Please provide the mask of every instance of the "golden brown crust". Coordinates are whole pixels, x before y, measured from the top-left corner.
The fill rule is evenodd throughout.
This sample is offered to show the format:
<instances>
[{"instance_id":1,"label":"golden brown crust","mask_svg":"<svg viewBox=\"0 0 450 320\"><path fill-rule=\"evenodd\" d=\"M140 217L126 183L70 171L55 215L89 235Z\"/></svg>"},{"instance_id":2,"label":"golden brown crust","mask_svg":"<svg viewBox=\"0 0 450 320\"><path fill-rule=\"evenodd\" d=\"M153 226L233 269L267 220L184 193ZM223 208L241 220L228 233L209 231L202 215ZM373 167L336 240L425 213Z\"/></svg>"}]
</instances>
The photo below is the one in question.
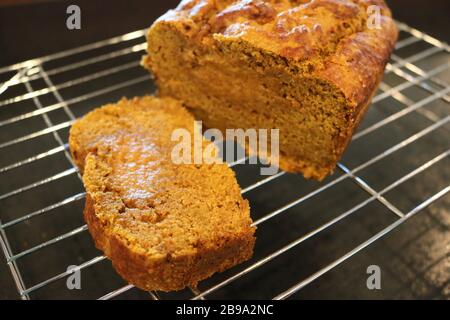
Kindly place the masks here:
<instances>
[{"instance_id":1,"label":"golden brown crust","mask_svg":"<svg viewBox=\"0 0 450 320\"><path fill-rule=\"evenodd\" d=\"M364 104L366 99L371 95L378 84L378 78L383 71L397 40L398 32L395 23L391 17L391 12L383 0L304 0L300 1L284 0L279 1L267 0L238 1L222 0L183 0L176 9L170 11L155 23L169 23L181 30L189 37L204 37L203 42L208 43L211 36L216 42L229 41L244 41L256 48L282 57L294 62L306 61L314 67L311 75L321 77L337 85L354 105ZM379 6L381 14L379 27L368 28L368 8L373 5Z\"/></svg>"},{"instance_id":2,"label":"golden brown crust","mask_svg":"<svg viewBox=\"0 0 450 320\"><path fill-rule=\"evenodd\" d=\"M325 63L325 68L318 73L318 76L323 78L333 83L342 90L349 102L353 106L363 106L376 89L383 75L384 69L394 48L397 38L397 30L393 20L389 17L381 17L381 29L368 30L364 32L357 33L348 37L340 42L334 55L329 58Z\"/></svg>"},{"instance_id":3,"label":"golden brown crust","mask_svg":"<svg viewBox=\"0 0 450 320\"><path fill-rule=\"evenodd\" d=\"M87 194L84 212L84 217L91 235L95 242L96 247L104 252L111 261L117 272L128 282L144 290L152 290L167 291L180 290L188 286L196 287L198 282L209 277L216 272L221 272L252 257L255 240L252 233L245 233L227 241L227 245L213 249L200 249L196 255L186 255L174 258L150 259L147 255L131 250L123 240L115 234L108 232L96 214L92 198Z\"/></svg>"},{"instance_id":4,"label":"golden brown crust","mask_svg":"<svg viewBox=\"0 0 450 320\"><path fill-rule=\"evenodd\" d=\"M301 172L307 177L322 179L332 171L340 158L369 105L383 74L386 65L396 43L398 32L390 11L383 0L233 0L183 0L178 7L161 17L150 29L148 34L149 54L143 61L144 66L153 71L163 95L173 95L194 109L200 109L196 115L205 114L202 105L189 105L194 99L189 99L182 89L173 89L182 81L175 72L172 78L168 76L161 62L153 63L152 59L162 60L158 55L159 49L154 46L158 37L165 37L165 33L174 35L175 41L180 41L178 34L182 35L185 47L192 46L194 51L185 50L186 64L192 64L191 77L205 78L206 71L200 75L200 70L217 61L219 67L228 68L220 58L227 57L232 65L226 72L241 67L233 58L249 61L249 66L261 74L267 71L267 78L279 78L283 84L301 84L307 79L313 79L334 87L337 97L336 102L317 109L317 113L332 113L339 109L346 121L344 125L332 121L338 132L326 133L336 139L329 156L335 159L315 162L293 155L290 148L282 147L281 168L287 171ZM378 26L370 26L369 22L375 22L370 6L377 6L381 14ZM302 101L296 96L292 105L293 113L303 108ZM234 101L226 101L223 105L238 104ZM339 102L340 94L346 99L344 103ZM219 97L213 91L204 94ZM227 91L233 90L231 85L227 85ZM237 86L234 91L242 91ZM253 87L262 86L260 82ZM262 102L255 99L255 104ZM273 114L274 119L280 114ZM233 126L234 122L226 124Z\"/></svg>"},{"instance_id":5,"label":"golden brown crust","mask_svg":"<svg viewBox=\"0 0 450 320\"><path fill-rule=\"evenodd\" d=\"M87 193L84 215L90 232L97 246L110 259L118 273L126 280L144 290L159 290L166 291L183 289L187 286L195 286L197 282L250 258L253 250L255 228L251 226L248 202L243 199L233 173L226 164L173 164L170 151L177 142L170 139L174 129L187 129L192 137L194 119L176 100L145 97L139 99L125 100L97 109L75 123L70 132L70 147L75 161L83 171L83 180ZM211 144L205 141L204 146Z\"/></svg>"}]
</instances>

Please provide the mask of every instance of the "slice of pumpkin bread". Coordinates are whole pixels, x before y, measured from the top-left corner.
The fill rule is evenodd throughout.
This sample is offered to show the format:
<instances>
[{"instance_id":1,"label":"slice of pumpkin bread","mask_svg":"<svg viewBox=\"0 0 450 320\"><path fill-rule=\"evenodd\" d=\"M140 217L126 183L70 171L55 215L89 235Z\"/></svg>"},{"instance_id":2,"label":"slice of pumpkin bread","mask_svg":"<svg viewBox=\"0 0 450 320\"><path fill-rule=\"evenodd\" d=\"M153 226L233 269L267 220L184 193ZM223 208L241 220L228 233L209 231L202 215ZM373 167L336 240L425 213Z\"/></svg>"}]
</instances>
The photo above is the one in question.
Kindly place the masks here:
<instances>
[{"instance_id":1,"label":"slice of pumpkin bread","mask_svg":"<svg viewBox=\"0 0 450 320\"><path fill-rule=\"evenodd\" d=\"M171 96L180 100L208 127L224 130L228 128L249 128L279 129L280 165L285 171L300 172L307 178L322 179L332 172L350 140L353 133L365 112L378 85L397 38L397 30L389 9L383 0L183 0L176 9L170 11L155 22L148 32L148 54L143 60L143 65L154 73L161 96Z\"/></svg>"},{"instance_id":2,"label":"slice of pumpkin bread","mask_svg":"<svg viewBox=\"0 0 450 320\"><path fill-rule=\"evenodd\" d=\"M246 260L252 256L255 228L251 226L248 202L243 199L233 172L226 164L174 164L170 156L175 143L170 137L175 129L185 129L194 134L194 119L176 100L145 97L139 99L125 100L96 109L74 124L70 132L70 149L75 161L83 173L83 180L87 193L84 215L90 232L98 248L102 250L122 277L141 289L166 291L182 289L187 286L196 286L197 282ZM210 143L204 140L202 145L206 146Z\"/></svg>"}]
</instances>

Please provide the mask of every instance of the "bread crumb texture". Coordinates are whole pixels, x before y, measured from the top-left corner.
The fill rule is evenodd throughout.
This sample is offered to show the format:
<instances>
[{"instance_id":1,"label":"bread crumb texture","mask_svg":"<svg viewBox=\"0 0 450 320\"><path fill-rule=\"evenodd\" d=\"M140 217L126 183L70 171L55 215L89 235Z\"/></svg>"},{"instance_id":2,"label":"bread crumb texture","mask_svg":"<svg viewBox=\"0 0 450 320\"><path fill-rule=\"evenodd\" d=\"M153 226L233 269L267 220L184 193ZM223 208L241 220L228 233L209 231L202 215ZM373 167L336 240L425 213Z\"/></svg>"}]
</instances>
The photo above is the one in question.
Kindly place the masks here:
<instances>
[{"instance_id":1,"label":"bread crumb texture","mask_svg":"<svg viewBox=\"0 0 450 320\"><path fill-rule=\"evenodd\" d=\"M223 130L230 128L251 128L280 129L280 167L286 171L301 172L308 178L322 179L332 172L350 140L353 133L365 112L380 81L386 64L394 47L398 33L390 11L383 0L183 0L176 9L170 11L155 22L148 32L148 54L143 60L143 65L153 73L157 82L160 96L170 96L181 100L206 126ZM367 9L373 5L377 5L381 14L378 28L369 28L368 22L374 12Z\"/></svg>"},{"instance_id":2,"label":"bread crumb texture","mask_svg":"<svg viewBox=\"0 0 450 320\"><path fill-rule=\"evenodd\" d=\"M177 101L167 98L143 97L107 105L93 111L75 123L71 129L69 142L72 156L83 173L83 180L87 193L84 215L97 247L104 252L120 275L129 282L142 289L167 291L183 289L187 286L196 286L197 282L250 258L252 254L255 239L247 201L243 199L233 172L226 164L194 165L174 165L171 160L171 151L176 142L170 141L173 130L183 128L193 133L193 118Z\"/></svg>"}]
</instances>

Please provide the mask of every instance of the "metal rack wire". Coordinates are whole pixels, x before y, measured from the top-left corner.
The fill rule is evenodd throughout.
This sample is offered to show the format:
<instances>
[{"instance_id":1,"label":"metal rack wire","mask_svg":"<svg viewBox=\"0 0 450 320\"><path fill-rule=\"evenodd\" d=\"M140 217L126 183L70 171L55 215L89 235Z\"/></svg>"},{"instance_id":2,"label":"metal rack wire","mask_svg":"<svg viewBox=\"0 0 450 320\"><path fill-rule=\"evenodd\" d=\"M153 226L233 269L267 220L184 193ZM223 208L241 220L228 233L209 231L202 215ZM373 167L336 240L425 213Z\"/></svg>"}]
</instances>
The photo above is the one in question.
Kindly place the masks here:
<instances>
[{"instance_id":1,"label":"metal rack wire","mask_svg":"<svg viewBox=\"0 0 450 320\"><path fill-rule=\"evenodd\" d=\"M394 205L385 195L450 156L450 150L446 150L380 190L376 189L359 175L364 170L433 132L446 127L450 121L450 114L439 115L424 107L438 100L448 105L450 88L447 82L436 76L447 71L450 66L448 45L402 23L397 23L404 36L398 43L386 72L404 80L399 84L392 86L383 81L380 91L374 98L374 104L390 97L406 107L370 125L363 127L353 137L354 141L363 139L368 135L412 113L416 113L433 123L353 168L341 162L338 166L340 173L310 192L257 219L253 225L269 224L276 217L333 187L344 180L351 180L370 197L325 223L291 242L228 276L205 289L190 289L192 299L203 299L252 272L347 218L362 208L374 202L380 203L396 217L395 221L340 257L272 297L267 298L286 299L372 244L417 214L425 208L450 192L450 184L406 212ZM27 192L33 197L32 191L69 176L80 176L69 155L67 141L60 132L70 126L76 118L73 105L82 103L150 81L150 76L144 73L136 77L107 86L102 81L106 77L140 68L137 59L111 66L83 76L55 83L54 78L82 68L92 68L115 59L142 53L145 48L144 29L67 51L0 68L0 75L6 79L0 89L0 114L24 102L32 102L36 108L0 119L0 133L6 132L10 126L40 117L45 122L45 127L7 140L0 143L0 152L44 136L53 136L57 146L13 162L0 168L0 176L28 165L62 154L70 164L69 168L39 180L8 191L0 195L0 203ZM30 299L31 294L70 275L70 271L63 271L31 286L25 284L18 261L29 255L85 232L87 227L82 225L70 231L19 252L13 252L7 233L9 229L84 199L84 192L79 192L47 206L4 222L0 211L0 242L10 270L20 295L24 299ZM286 174L283 172L253 183L243 188L242 194L258 191L265 184L274 183ZM446 59L436 67L426 70L420 66L420 62L437 53L445 54ZM64 98L63 90L88 83L94 90L88 92L84 91L69 98ZM403 58L396 52L419 43L426 43L428 47ZM104 295L99 299L111 299L122 295L135 287L127 284ZM78 270L87 269L105 260L103 254L78 264ZM427 93L426 97L417 101L404 92L413 87L419 87ZM57 122L49 115L56 111L63 111L67 120ZM19 86L25 86L26 92L5 97L10 91ZM54 99L54 103L43 103L41 98L50 96ZM150 299L161 299L160 293L150 292ZM234 168L246 160L242 159L229 165ZM91 56L80 59L86 52ZM2 211L8 209L2 205Z\"/></svg>"}]
</instances>

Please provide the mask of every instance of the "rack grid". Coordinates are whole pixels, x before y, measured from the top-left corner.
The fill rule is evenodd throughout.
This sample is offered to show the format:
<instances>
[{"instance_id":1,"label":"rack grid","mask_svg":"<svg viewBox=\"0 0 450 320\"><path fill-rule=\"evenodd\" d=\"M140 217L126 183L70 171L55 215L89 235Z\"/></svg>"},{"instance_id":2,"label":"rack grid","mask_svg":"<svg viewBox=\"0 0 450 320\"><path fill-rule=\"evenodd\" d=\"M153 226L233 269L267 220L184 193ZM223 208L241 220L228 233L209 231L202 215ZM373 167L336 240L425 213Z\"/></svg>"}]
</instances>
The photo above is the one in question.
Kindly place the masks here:
<instances>
[{"instance_id":1,"label":"rack grid","mask_svg":"<svg viewBox=\"0 0 450 320\"><path fill-rule=\"evenodd\" d=\"M117 94L137 88L133 93L151 93L151 76L140 68L138 59L145 51L145 30L140 30L117 37L62 52L0 68L0 129L1 136L0 149L3 158L0 169L2 184L0 199L0 242L10 271L21 298L29 299L38 291L70 276L72 272L63 270L31 285L24 279L20 261L28 256L85 233L88 229L85 224L20 250L14 250L10 242L11 235L9 231L38 217L58 214L58 210L83 200L86 194L81 190L68 196L61 197L54 203L11 217L5 213L16 209L7 202L16 197L25 195L23 202L39 196L35 192L39 190L69 177L74 177L80 181L81 177L68 152L67 130L76 119L101 101L113 101ZM369 238L307 276L297 279L296 274L290 275L294 282L275 295L265 298L284 299L289 298L380 239L450 192L450 184L447 184L405 212L386 195L400 186L449 158L450 152L448 148L407 172L396 180L382 186L375 186L365 178L366 172L378 163L430 134L440 132L441 139L447 142L450 117L448 110L450 88L445 78L450 65L448 45L398 21L401 37L386 69L386 77L390 76L395 80L393 85L384 80L373 102L394 101L402 106L399 110L370 123L364 123L352 139L354 143L389 125L395 125L412 114L425 118L428 125L365 160L355 164L347 164L345 156L338 166L337 173L311 190L266 214L254 219L254 226L272 223L275 219L289 210L321 195L344 181L350 181L368 196L361 201L285 245L246 264L240 268L234 268L204 288L190 288L187 298L204 299L246 276L352 216L361 209L377 202L396 218L393 222L374 233ZM52 159L58 156L64 156L53 161L67 161L68 167L44 177L6 190L8 175L28 166ZM244 195L256 192L266 185L272 185L289 174L281 173L250 183L241 190ZM125 284L104 294L99 299L120 298L131 290L138 290L131 285ZM105 261L105 257L101 254L77 264L78 270L86 270ZM31 145L39 145L40 139L49 137L57 144L45 149L38 147L36 153ZM21 158L5 156L24 148L23 144L33 152ZM428 106L437 101L444 104L443 112L437 112ZM125 75L126 80L110 84L106 79L119 75ZM156 300L163 298L164 293L150 292L146 296ZM12 128L30 129L18 135L12 136ZM242 159L229 165L236 170L247 160ZM423 61L435 60L439 61L430 67L423 66ZM420 98L416 97L417 87L424 93ZM44 126L35 125L35 121L43 122Z\"/></svg>"}]
</instances>

